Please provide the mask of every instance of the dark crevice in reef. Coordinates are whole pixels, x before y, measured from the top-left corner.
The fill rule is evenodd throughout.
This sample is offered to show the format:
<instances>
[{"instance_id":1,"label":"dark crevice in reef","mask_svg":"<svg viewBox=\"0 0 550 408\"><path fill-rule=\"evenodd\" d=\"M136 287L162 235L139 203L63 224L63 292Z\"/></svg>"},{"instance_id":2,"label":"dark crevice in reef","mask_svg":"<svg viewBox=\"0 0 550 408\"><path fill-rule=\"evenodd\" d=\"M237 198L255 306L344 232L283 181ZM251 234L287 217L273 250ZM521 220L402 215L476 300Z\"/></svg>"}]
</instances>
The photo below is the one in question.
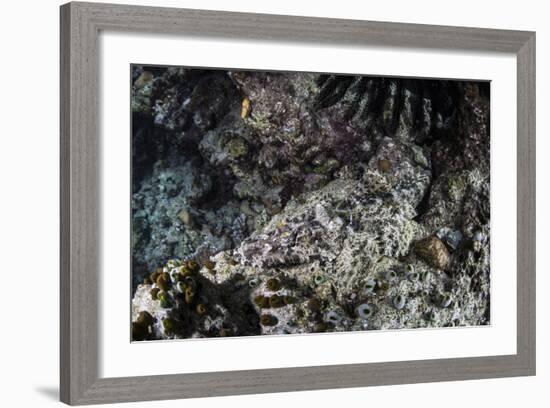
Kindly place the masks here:
<instances>
[{"instance_id":1,"label":"dark crevice in reef","mask_svg":"<svg viewBox=\"0 0 550 408\"><path fill-rule=\"evenodd\" d=\"M416 208L416 211L417 215L412 219L415 221L420 221L426 212L429 210L430 206L430 197L432 185L430 184L427 189L422 198L418 204Z\"/></svg>"},{"instance_id":2,"label":"dark crevice in reef","mask_svg":"<svg viewBox=\"0 0 550 408\"><path fill-rule=\"evenodd\" d=\"M132 67L132 252L134 311L147 310L157 319L147 338L191 337L369 329L484 324L488 322L490 212L489 207L489 83L306 73L275 73L136 66ZM193 269L196 295L186 302L177 277L168 285L150 277L160 266L162 274ZM160 285L174 304L160 309L148 293ZM284 283L280 289L269 289L270 278ZM419 307L407 314L407 301L414 299ZM160 321L167 312L172 320L165 329Z\"/></svg>"},{"instance_id":3,"label":"dark crevice in reef","mask_svg":"<svg viewBox=\"0 0 550 408\"><path fill-rule=\"evenodd\" d=\"M401 83L398 82L396 86L396 90L393 96L393 109L387 129L388 134L395 134L397 131L399 123L400 114L403 110L405 101L404 98L404 89Z\"/></svg>"}]
</instances>

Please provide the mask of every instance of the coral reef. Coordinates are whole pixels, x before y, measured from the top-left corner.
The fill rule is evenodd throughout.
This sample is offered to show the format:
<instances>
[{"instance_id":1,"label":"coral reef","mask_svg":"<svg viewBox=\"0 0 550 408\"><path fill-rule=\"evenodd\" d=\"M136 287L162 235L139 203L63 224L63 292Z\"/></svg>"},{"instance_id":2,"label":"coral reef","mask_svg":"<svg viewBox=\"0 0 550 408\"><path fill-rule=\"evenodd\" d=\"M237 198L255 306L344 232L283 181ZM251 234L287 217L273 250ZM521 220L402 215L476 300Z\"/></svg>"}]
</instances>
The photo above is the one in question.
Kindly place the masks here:
<instances>
[{"instance_id":1,"label":"coral reef","mask_svg":"<svg viewBox=\"0 0 550 408\"><path fill-rule=\"evenodd\" d=\"M483 325L490 323L489 83L296 73L207 70L168 67L132 66L132 108L132 339L141 340Z\"/></svg>"}]
</instances>

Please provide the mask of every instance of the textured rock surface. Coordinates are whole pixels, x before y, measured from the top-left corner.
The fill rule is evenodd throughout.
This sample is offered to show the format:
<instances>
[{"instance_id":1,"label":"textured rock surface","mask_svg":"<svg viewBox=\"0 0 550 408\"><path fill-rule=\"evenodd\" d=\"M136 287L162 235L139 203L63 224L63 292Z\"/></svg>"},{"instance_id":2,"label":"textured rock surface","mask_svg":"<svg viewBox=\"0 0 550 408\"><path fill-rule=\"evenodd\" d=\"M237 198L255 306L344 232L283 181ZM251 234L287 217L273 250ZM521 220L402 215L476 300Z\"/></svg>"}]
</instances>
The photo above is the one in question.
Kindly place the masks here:
<instances>
[{"instance_id":1,"label":"textured rock surface","mask_svg":"<svg viewBox=\"0 0 550 408\"><path fill-rule=\"evenodd\" d=\"M488 83L396 79L292 73L237 72L134 66L132 87L133 155L132 238L134 290L132 304L133 335L135 340L475 325L488 324L490 315L489 94Z\"/></svg>"}]
</instances>

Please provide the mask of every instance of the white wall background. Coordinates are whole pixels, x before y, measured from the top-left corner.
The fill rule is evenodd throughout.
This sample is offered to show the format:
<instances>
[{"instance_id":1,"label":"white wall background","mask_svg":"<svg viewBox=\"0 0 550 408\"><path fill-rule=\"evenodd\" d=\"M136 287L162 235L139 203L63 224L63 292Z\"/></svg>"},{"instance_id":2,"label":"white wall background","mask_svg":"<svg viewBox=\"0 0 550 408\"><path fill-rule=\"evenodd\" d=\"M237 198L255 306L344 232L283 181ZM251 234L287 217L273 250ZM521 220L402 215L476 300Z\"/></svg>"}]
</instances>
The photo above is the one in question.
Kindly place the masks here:
<instances>
[{"instance_id":1,"label":"white wall background","mask_svg":"<svg viewBox=\"0 0 550 408\"><path fill-rule=\"evenodd\" d=\"M12 2L3 4L0 43L0 143L0 184L2 188L0 203L0 271L3 279L1 298L3 315L0 336L1 405L39 407L58 405L58 212L58 77L59 61L58 0ZM123 405L129 407L175 407L184 404L200 404L202 408L239 405L245 407L260 405L264 408L302 405L331 406L349 404L365 406L404 407L522 406L539 407L548 406L550 377L550 331L547 314L550 310L550 297L545 295L550 284L549 265L545 252L550 243L545 228L550 227L549 216L545 210L550 205L546 176L550 169L550 161L543 156L550 148L548 136L550 129L544 115L550 108L545 95L549 90L550 34L544 2L534 0L487 2L464 0L451 2L415 0L363 2L348 0L331 1L281 0L266 2L247 0L194 0L150 1L126 0L136 4L362 19L389 21L533 30L537 31L538 181L538 279L537 319L538 365L536 377L337 390L216 398L188 401L168 401Z\"/></svg>"}]
</instances>

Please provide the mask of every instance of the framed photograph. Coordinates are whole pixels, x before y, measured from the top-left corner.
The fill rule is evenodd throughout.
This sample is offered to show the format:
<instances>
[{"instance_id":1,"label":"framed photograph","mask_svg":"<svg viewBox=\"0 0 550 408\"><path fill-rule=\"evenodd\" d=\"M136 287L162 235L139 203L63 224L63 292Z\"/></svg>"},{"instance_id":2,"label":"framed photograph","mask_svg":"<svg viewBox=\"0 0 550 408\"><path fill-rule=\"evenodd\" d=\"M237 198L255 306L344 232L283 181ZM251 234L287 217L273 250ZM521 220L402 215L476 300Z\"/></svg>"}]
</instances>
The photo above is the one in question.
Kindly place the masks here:
<instances>
[{"instance_id":1,"label":"framed photograph","mask_svg":"<svg viewBox=\"0 0 550 408\"><path fill-rule=\"evenodd\" d=\"M71 2L61 7L61 400L72 405L535 375L535 34L530 32Z\"/></svg>"}]
</instances>

